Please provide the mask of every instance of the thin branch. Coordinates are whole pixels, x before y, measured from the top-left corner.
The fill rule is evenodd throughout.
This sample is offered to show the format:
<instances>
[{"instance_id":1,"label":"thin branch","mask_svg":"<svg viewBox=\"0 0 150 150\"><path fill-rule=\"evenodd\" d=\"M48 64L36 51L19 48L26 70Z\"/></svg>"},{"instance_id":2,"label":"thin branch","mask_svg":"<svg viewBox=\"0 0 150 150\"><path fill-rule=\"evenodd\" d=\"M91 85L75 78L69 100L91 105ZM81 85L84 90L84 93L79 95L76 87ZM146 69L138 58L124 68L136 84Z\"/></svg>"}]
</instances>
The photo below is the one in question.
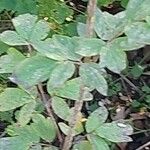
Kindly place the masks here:
<instances>
[{"instance_id":1,"label":"thin branch","mask_svg":"<svg viewBox=\"0 0 150 150\"><path fill-rule=\"evenodd\" d=\"M145 144L136 149L137 150L142 150L147 147L150 146L150 141Z\"/></svg>"},{"instance_id":2,"label":"thin branch","mask_svg":"<svg viewBox=\"0 0 150 150\"><path fill-rule=\"evenodd\" d=\"M74 110L69 122L70 129L67 136L66 137L64 142L63 149L61 150L70 150L74 136L73 132L75 128L75 126L77 122L78 115L81 111L83 105L83 101L84 87L82 84L80 87L80 91L79 100L75 102ZM94 27L94 17L96 8L97 0L89 0L89 2L87 8L87 22L86 37L90 37L89 38L93 36L94 30L93 31Z\"/></svg>"},{"instance_id":3,"label":"thin branch","mask_svg":"<svg viewBox=\"0 0 150 150\"><path fill-rule=\"evenodd\" d=\"M51 105L50 101L48 101L47 97L45 95L43 87L41 83L40 82L37 86L37 88L39 92L40 95L45 107L47 112L49 116L52 120L55 125L56 131L57 129L57 134L59 142L62 143L63 140L59 129L57 125L56 121L53 115L53 113L51 109ZM30 45L26 46L28 47L28 50L31 57L32 50L32 46Z\"/></svg>"},{"instance_id":4,"label":"thin branch","mask_svg":"<svg viewBox=\"0 0 150 150\"><path fill-rule=\"evenodd\" d=\"M120 74L121 78L125 80L130 86L134 88L136 92L140 93L140 90L128 79L124 76L125 75Z\"/></svg>"},{"instance_id":5,"label":"thin branch","mask_svg":"<svg viewBox=\"0 0 150 150\"><path fill-rule=\"evenodd\" d=\"M53 113L51 109L51 102L49 101L48 100L46 96L45 95L42 84L38 84L37 87L41 96L43 102L49 117L50 117L55 125L55 127L57 131L57 135L60 143L62 143L63 140L60 132L58 127L54 116L53 117Z\"/></svg>"}]
</instances>

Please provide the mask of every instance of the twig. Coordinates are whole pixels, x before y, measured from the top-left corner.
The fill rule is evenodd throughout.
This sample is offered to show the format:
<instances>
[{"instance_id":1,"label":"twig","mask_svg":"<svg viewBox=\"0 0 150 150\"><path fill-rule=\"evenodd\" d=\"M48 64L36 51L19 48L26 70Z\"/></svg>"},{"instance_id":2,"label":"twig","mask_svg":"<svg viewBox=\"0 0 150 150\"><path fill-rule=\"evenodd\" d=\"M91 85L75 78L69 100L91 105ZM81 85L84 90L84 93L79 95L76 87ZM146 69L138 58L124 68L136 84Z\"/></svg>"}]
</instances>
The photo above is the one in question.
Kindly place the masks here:
<instances>
[{"instance_id":1,"label":"twig","mask_svg":"<svg viewBox=\"0 0 150 150\"><path fill-rule=\"evenodd\" d=\"M121 81L125 91L126 91L127 97L129 102L132 102L132 100L129 93L125 83L123 79L121 77Z\"/></svg>"},{"instance_id":2,"label":"twig","mask_svg":"<svg viewBox=\"0 0 150 150\"><path fill-rule=\"evenodd\" d=\"M51 109L50 102L51 101L48 101L46 97L44 92L43 87L41 84L38 84L37 87L41 96L43 102L49 117L50 117L55 125L57 131L57 135L60 143L62 143L63 140L60 132L55 119L53 115L53 113Z\"/></svg>"},{"instance_id":3,"label":"twig","mask_svg":"<svg viewBox=\"0 0 150 150\"><path fill-rule=\"evenodd\" d=\"M150 141L145 144L136 149L137 150L142 150L146 147L150 146Z\"/></svg>"},{"instance_id":4,"label":"twig","mask_svg":"<svg viewBox=\"0 0 150 150\"><path fill-rule=\"evenodd\" d=\"M64 142L63 149L61 150L70 150L70 148L71 148L74 135L73 131L74 131L75 126L77 122L78 115L81 111L83 105L83 101L84 87L82 84L80 87L80 91L79 100L75 102L74 110L69 122L70 129L67 136L66 137ZM87 22L86 37L92 37L94 32L94 17L96 6L97 0L89 0L88 6L87 9Z\"/></svg>"},{"instance_id":5,"label":"twig","mask_svg":"<svg viewBox=\"0 0 150 150\"><path fill-rule=\"evenodd\" d=\"M128 79L124 76L125 75L120 74L121 78L125 80L130 86L134 88L136 92L140 93L140 90Z\"/></svg>"},{"instance_id":6,"label":"twig","mask_svg":"<svg viewBox=\"0 0 150 150\"><path fill-rule=\"evenodd\" d=\"M83 104L83 95L84 91L83 87L81 87L80 92L80 96L79 101L77 101L75 102L74 111L70 119L69 124L70 129L68 134L65 139L64 145L63 146L63 150L70 150L70 148L71 148L74 135L74 132L73 134L75 126L77 121L78 115L82 108Z\"/></svg>"},{"instance_id":7,"label":"twig","mask_svg":"<svg viewBox=\"0 0 150 150\"><path fill-rule=\"evenodd\" d=\"M41 83L40 82L37 86L37 88L41 97L47 112L49 116L52 120L54 124L57 131L57 134L59 142L62 143L63 140L60 132L55 119L52 112L50 104L51 104L50 101L48 101L45 95L43 87ZM28 50L31 57L32 50L32 46L30 45L26 46L28 47Z\"/></svg>"}]
</instances>

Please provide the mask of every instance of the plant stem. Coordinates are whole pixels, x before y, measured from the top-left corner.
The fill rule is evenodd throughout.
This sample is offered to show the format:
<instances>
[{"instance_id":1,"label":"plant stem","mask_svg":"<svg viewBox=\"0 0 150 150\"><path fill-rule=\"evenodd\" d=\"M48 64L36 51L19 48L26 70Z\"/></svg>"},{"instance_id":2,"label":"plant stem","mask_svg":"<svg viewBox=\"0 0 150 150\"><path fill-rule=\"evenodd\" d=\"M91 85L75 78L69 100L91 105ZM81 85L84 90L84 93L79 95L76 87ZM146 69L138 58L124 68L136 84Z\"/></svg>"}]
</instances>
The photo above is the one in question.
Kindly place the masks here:
<instances>
[{"instance_id":1,"label":"plant stem","mask_svg":"<svg viewBox=\"0 0 150 150\"><path fill-rule=\"evenodd\" d=\"M58 127L54 116L53 115L53 111L52 113L50 101L48 101L47 97L45 95L43 87L41 83L40 82L37 86L37 88L41 97L42 100L44 104L46 110L49 116L52 120L54 124L57 131L57 134L59 142L62 143L63 140L60 132ZM32 50L32 46L30 45L28 45L28 51L31 57Z\"/></svg>"},{"instance_id":2,"label":"plant stem","mask_svg":"<svg viewBox=\"0 0 150 150\"><path fill-rule=\"evenodd\" d=\"M70 148L71 148L74 135L73 131L74 131L76 123L77 123L78 115L81 111L83 104L83 99L84 89L84 85L81 84L80 89L80 91L79 100L75 102L74 109L73 113L70 119L69 124L70 129L67 136L66 137L64 142L63 149L61 150L70 150ZM87 26L86 33L86 37L90 37L89 38L93 36L94 30L94 17L96 8L97 0L89 0L89 2L87 8L87 20L86 22Z\"/></svg>"},{"instance_id":3,"label":"plant stem","mask_svg":"<svg viewBox=\"0 0 150 150\"><path fill-rule=\"evenodd\" d=\"M43 102L47 112L49 116L52 120L55 125L55 127L57 131L57 135L60 143L62 143L62 137L58 127L54 116L53 117L53 113L51 109L50 102L51 101L48 101L45 95L42 84L41 83L37 85L37 87L41 96Z\"/></svg>"},{"instance_id":4,"label":"plant stem","mask_svg":"<svg viewBox=\"0 0 150 150\"><path fill-rule=\"evenodd\" d=\"M136 149L137 150L143 150L145 148L150 146L150 141L145 144Z\"/></svg>"},{"instance_id":5,"label":"plant stem","mask_svg":"<svg viewBox=\"0 0 150 150\"><path fill-rule=\"evenodd\" d=\"M86 26L87 24L86 33L86 37L88 37L88 38L93 36L94 32L94 28L95 16L96 5L97 7L96 3L97 5L97 0L89 0L89 2L87 8L87 17Z\"/></svg>"},{"instance_id":6,"label":"plant stem","mask_svg":"<svg viewBox=\"0 0 150 150\"><path fill-rule=\"evenodd\" d=\"M70 129L67 136L66 135L65 141L63 146L63 150L70 150L70 148L71 148L74 135L74 133L73 133L78 117L78 115L81 111L83 104L82 98L83 100L84 87L81 87L80 90L80 96L79 101L76 101L75 104L73 113L70 119L69 124Z\"/></svg>"}]
</instances>

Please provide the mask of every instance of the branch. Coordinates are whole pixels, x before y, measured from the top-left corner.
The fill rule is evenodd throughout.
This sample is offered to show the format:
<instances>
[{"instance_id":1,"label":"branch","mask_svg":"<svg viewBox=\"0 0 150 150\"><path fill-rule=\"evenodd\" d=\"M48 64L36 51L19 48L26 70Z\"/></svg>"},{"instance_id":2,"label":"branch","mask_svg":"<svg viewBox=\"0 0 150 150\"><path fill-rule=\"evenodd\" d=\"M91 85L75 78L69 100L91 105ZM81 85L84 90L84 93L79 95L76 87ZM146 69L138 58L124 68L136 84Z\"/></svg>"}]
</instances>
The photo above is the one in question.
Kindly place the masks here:
<instances>
[{"instance_id":1,"label":"branch","mask_svg":"<svg viewBox=\"0 0 150 150\"><path fill-rule=\"evenodd\" d=\"M41 97L42 100L44 104L46 110L49 116L52 120L54 124L57 131L57 134L59 142L62 143L63 140L62 139L61 134L58 127L54 116L53 117L53 113L51 109L51 103L50 103L45 95L43 87L41 83L40 82L37 86L37 88ZM28 51L31 57L32 50L32 46L30 45L26 46L28 47Z\"/></svg>"},{"instance_id":2,"label":"branch","mask_svg":"<svg viewBox=\"0 0 150 150\"><path fill-rule=\"evenodd\" d=\"M57 135L60 143L62 143L62 137L58 127L54 116L53 117L53 113L51 109L50 101L48 101L46 97L44 92L43 87L41 84L38 84L37 87L41 96L43 102L47 112L49 116L52 120L54 124L57 131Z\"/></svg>"},{"instance_id":3,"label":"branch","mask_svg":"<svg viewBox=\"0 0 150 150\"><path fill-rule=\"evenodd\" d=\"M83 101L84 87L82 84L80 87L80 93L79 100L75 102L74 111L70 119L69 123L70 129L67 136L66 137L64 142L63 149L61 150L70 150L74 136L73 132L75 128L75 126L77 122L78 115L81 111L83 105ZM96 8L97 0L89 0L89 2L87 8L87 20L86 22L87 26L86 33L86 37L90 37L89 38L93 36L94 30L94 20L95 12Z\"/></svg>"},{"instance_id":4,"label":"branch","mask_svg":"<svg viewBox=\"0 0 150 150\"><path fill-rule=\"evenodd\" d=\"M150 146L150 141L145 144L136 149L137 150L142 150L147 147Z\"/></svg>"}]
</instances>

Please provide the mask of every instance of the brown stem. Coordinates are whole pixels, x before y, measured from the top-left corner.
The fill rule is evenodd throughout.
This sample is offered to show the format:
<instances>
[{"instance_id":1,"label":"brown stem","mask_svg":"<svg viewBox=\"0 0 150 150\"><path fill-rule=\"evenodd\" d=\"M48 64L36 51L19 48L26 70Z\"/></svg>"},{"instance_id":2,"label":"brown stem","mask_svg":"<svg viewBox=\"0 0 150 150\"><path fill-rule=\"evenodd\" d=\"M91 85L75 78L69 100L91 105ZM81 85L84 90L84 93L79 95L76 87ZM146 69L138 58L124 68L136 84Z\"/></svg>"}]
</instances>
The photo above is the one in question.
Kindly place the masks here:
<instances>
[{"instance_id":1,"label":"brown stem","mask_svg":"<svg viewBox=\"0 0 150 150\"><path fill-rule=\"evenodd\" d=\"M70 119L69 123L70 129L67 136L66 137L64 142L63 149L61 150L70 150L70 148L71 148L74 135L73 133L75 126L77 122L78 115L81 111L83 105L83 101L84 87L82 84L80 87L80 93L79 100L75 102L74 111ZM92 37L94 32L94 16L96 8L97 0L89 0L89 2L87 8L87 22L86 37Z\"/></svg>"},{"instance_id":2,"label":"brown stem","mask_svg":"<svg viewBox=\"0 0 150 150\"><path fill-rule=\"evenodd\" d=\"M150 141L145 144L136 149L137 150L143 150L145 148L150 146Z\"/></svg>"},{"instance_id":3,"label":"brown stem","mask_svg":"<svg viewBox=\"0 0 150 150\"><path fill-rule=\"evenodd\" d=\"M87 17L86 26L87 24L86 33L86 37L92 37L94 33L94 28L95 16L95 12L96 8L97 0L89 0L89 2L87 8Z\"/></svg>"},{"instance_id":4,"label":"brown stem","mask_svg":"<svg viewBox=\"0 0 150 150\"><path fill-rule=\"evenodd\" d=\"M51 118L55 125L56 131L57 129L57 134L59 142L62 143L63 140L59 129L56 122L55 117L54 117L51 109L51 105L50 101L48 101L47 97L45 95L43 87L41 83L40 82L37 86L37 88L38 90L42 100L44 104L46 110L50 118ZM32 50L32 46L30 45L28 45L28 51L31 56Z\"/></svg>"},{"instance_id":5,"label":"brown stem","mask_svg":"<svg viewBox=\"0 0 150 150\"><path fill-rule=\"evenodd\" d=\"M81 111L83 104L83 98L84 88L82 85L80 88L80 95L79 100L75 102L74 110L69 122L69 125L70 129L67 136L66 135L65 141L63 147L63 149L61 150L70 150L70 148L71 148L74 135L73 133L77 120L79 112L81 112Z\"/></svg>"},{"instance_id":6,"label":"brown stem","mask_svg":"<svg viewBox=\"0 0 150 150\"><path fill-rule=\"evenodd\" d=\"M53 117L53 113L51 109L51 108L50 104L51 105L50 101L48 101L47 96L46 98L43 88L44 87L40 84L38 84L37 87L41 96L43 102L47 112L49 116L52 120L55 125L55 127L57 131L57 135L60 143L62 143L63 140L60 132L58 127L54 116Z\"/></svg>"}]
</instances>

